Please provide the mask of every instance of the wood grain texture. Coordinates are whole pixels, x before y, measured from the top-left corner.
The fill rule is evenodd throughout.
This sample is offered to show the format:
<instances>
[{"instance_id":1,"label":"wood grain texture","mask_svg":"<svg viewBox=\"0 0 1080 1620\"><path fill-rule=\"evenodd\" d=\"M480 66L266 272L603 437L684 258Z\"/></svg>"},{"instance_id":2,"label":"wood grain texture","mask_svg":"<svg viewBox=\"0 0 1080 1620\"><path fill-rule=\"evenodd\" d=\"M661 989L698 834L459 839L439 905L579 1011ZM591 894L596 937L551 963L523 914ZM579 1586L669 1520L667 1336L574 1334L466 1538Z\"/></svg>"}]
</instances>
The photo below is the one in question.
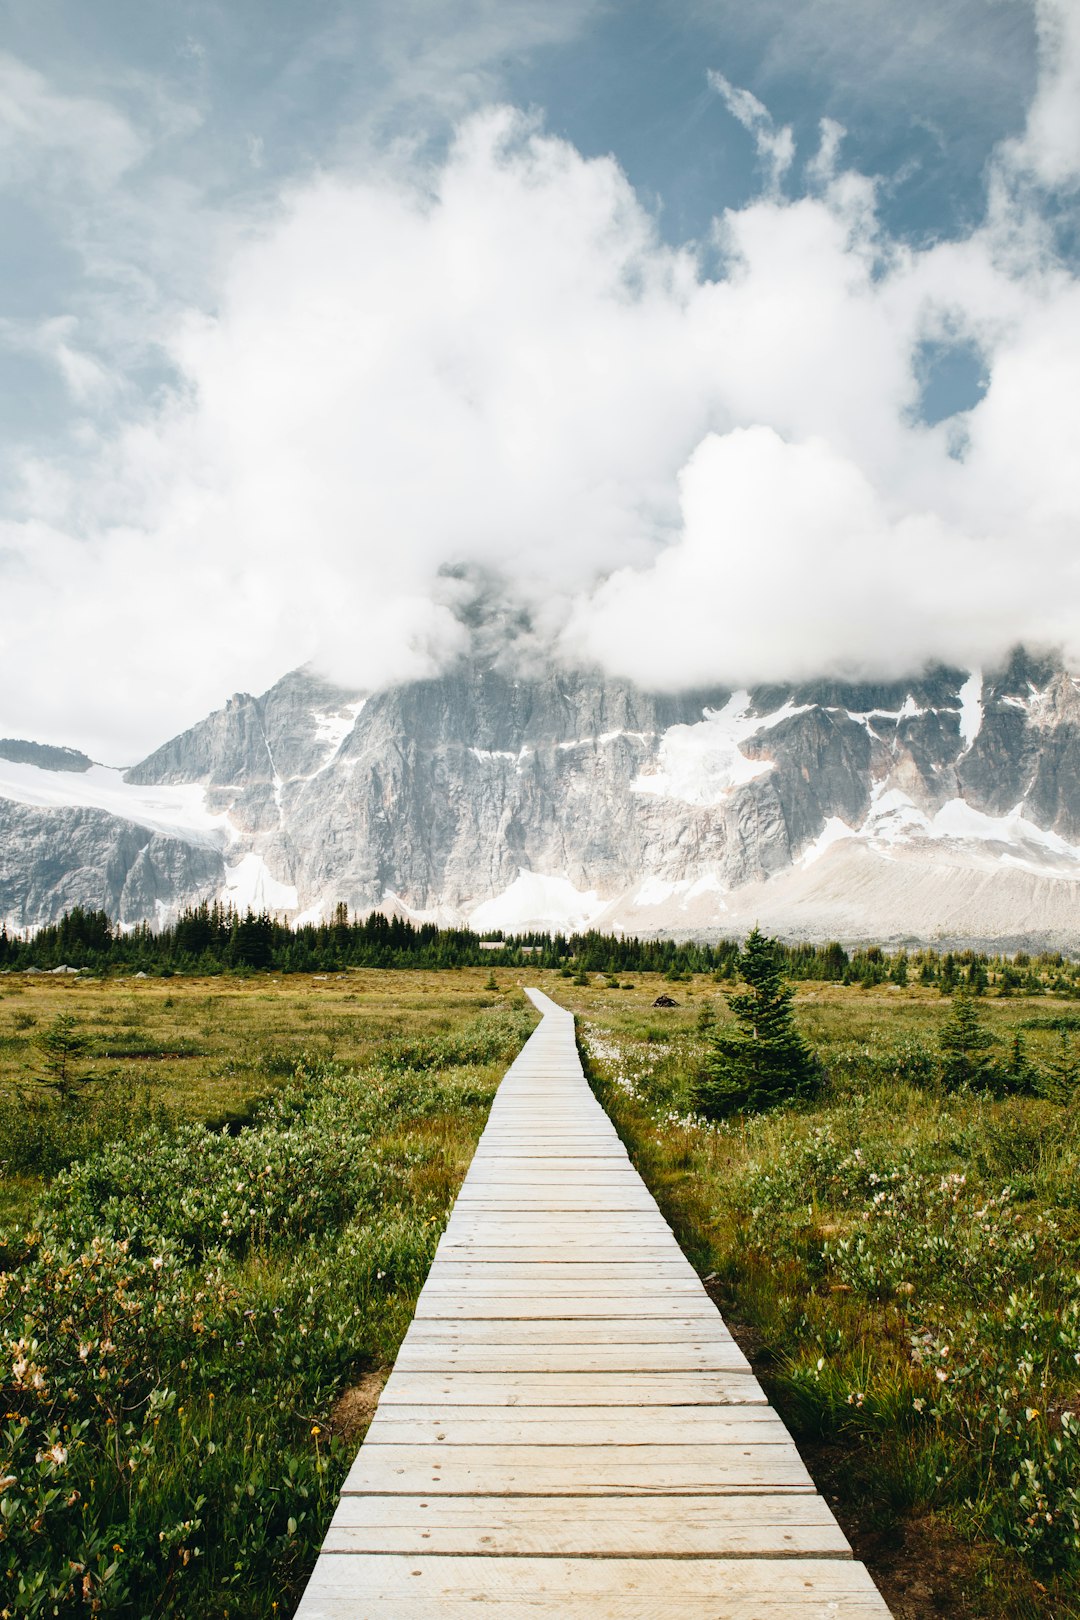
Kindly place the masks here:
<instances>
[{"instance_id":1,"label":"wood grain texture","mask_svg":"<svg viewBox=\"0 0 1080 1620\"><path fill-rule=\"evenodd\" d=\"M351 1470L296 1620L452 1620L481 1611L497 1620L849 1620L888 1620L888 1611L812 1483L796 1449L583 1078L570 1016L537 992L529 992L544 1017L502 1083L370 1429Z\"/></svg>"}]
</instances>

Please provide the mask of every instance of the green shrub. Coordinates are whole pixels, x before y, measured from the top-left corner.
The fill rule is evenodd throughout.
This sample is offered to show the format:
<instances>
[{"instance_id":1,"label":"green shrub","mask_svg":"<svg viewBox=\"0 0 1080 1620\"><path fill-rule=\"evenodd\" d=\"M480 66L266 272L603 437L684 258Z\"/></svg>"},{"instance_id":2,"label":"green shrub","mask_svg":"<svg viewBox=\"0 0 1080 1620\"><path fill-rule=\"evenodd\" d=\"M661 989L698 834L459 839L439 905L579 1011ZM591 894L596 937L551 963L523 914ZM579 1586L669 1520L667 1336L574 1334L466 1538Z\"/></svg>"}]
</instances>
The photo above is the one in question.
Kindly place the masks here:
<instances>
[{"instance_id":1,"label":"green shrub","mask_svg":"<svg viewBox=\"0 0 1080 1620\"><path fill-rule=\"evenodd\" d=\"M312 1565L350 1457L327 1423L332 1400L359 1371L392 1362L431 1260L464 1163L453 1144L474 1141L499 1075L477 1057L514 1050L532 1017L499 1012L419 1048L420 1069L403 1067L401 1043L362 1073L331 1065L302 1070L236 1135L134 1119L125 1135L118 1120L60 1173L43 1201L38 1229L3 1247L0 1288L0 1560L0 1610L22 1617L87 1614L270 1616L287 1608ZM38 1110L38 1136L50 1143L60 1109Z\"/></svg>"}]
</instances>

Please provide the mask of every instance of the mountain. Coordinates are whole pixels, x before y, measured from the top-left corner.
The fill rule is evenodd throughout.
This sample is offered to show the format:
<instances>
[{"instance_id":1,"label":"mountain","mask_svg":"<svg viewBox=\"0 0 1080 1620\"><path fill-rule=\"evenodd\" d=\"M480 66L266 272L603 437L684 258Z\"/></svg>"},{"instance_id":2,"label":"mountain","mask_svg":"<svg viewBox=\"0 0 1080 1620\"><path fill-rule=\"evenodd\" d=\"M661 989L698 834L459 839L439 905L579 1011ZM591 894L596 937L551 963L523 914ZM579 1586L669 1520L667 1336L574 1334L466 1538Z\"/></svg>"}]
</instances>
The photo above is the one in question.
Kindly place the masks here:
<instances>
[{"instance_id":1,"label":"mountain","mask_svg":"<svg viewBox=\"0 0 1080 1620\"><path fill-rule=\"evenodd\" d=\"M937 667L910 681L654 694L589 671L514 672L479 657L440 677L366 695L333 687L304 670L293 671L260 697L243 694L124 773L63 750L0 744L0 914L12 928L40 925L78 901L129 921L166 918L186 903L215 896L305 920L326 915L336 902L484 929L595 927L687 935L737 934L754 923L789 937L1070 947L1080 942L1080 682L1058 660L1016 651L1001 669L982 675Z\"/></svg>"}]
</instances>

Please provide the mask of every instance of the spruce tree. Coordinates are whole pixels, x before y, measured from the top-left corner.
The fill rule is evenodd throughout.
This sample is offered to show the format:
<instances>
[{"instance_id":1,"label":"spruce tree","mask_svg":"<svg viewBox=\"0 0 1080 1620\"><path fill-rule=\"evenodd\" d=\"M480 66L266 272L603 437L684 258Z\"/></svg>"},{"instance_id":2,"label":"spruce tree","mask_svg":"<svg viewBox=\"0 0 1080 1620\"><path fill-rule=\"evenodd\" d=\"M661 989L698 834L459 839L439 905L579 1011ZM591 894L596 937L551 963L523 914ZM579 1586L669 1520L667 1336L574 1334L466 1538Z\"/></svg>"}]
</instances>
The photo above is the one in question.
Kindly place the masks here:
<instances>
[{"instance_id":1,"label":"spruce tree","mask_svg":"<svg viewBox=\"0 0 1080 1620\"><path fill-rule=\"evenodd\" d=\"M994 1037L984 1028L970 994L965 988L956 992L949 1017L941 1031L939 1042L942 1055L942 1081L947 1090L954 1091L964 1088L983 1091L1000 1089L1000 1078L993 1055Z\"/></svg>"},{"instance_id":2,"label":"spruce tree","mask_svg":"<svg viewBox=\"0 0 1080 1620\"><path fill-rule=\"evenodd\" d=\"M706 1117L719 1118L735 1112L760 1110L794 1098L807 1096L814 1090L819 1078L818 1064L797 1030L791 1008L794 990L785 978L777 942L764 937L756 927L748 937L737 966L747 989L729 994L728 1000L735 1022L721 1027L711 1039L705 1070L697 1085L697 1107Z\"/></svg>"},{"instance_id":3,"label":"spruce tree","mask_svg":"<svg viewBox=\"0 0 1080 1620\"><path fill-rule=\"evenodd\" d=\"M1015 1031L1008 1061L1003 1074L1003 1078L1008 1090L1017 1094L1030 1095L1038 1091L1041 1077L1038 1068L1029 1059L1022 1035Z\"/></svg>"},{"instance_id":4,"label":"spruce tree","mask_svg":"<svg viewBox=\"0 0 1080 1620\"><path fill-rule=\"evenodd\" d=\"M1065 1104L1070 1103L1076 1092L1080 1068L1067 1030L1063 1026L1059 1031L1059 1050L1049 1062L1047 1073L1042 1077L1041 1091L1051 1100Z\"/></svg>"},{"instance_id":5,"label":"spruce tree","mask_svg":"<svg viewBox=\"0 0 1080 1620\"><path fill-rule=\"evenodd\" d=\"M36 1076L38 1083L52 1090L65 1111L71 1111L78 1102L80 1088L98 1078L95 1074L80 1073L78 1065L90 1045L89 1040L79 1029L74 1018L67 1014L59 1014L37 1038L35 1044L44 1073Z\"/></svg>"},{"instance_id":6,"label":"spruce tree","mask_svg":"<svg viewBox=\"0 0 1080 1620\"><path fill-rule=\"evenodd\" d=\"M696 1021L697 1030L702 1034L711 1034L715 1027L716 1021L715 1010L711 999L704 999L699 1006Z\"/></svg>"}]
</instances>

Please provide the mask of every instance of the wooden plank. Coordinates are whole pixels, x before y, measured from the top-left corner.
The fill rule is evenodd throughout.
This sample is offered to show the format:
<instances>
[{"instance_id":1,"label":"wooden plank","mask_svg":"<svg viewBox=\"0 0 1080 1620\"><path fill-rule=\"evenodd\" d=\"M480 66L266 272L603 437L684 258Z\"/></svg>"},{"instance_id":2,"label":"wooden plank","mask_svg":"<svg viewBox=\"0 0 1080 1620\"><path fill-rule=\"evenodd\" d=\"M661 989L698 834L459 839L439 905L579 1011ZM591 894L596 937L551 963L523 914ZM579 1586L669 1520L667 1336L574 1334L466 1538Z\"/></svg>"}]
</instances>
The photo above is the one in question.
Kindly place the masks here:
<instances>
[{"instance_id":1,"label":"wooden plank","mask_svg":"<svg viewBox=\"0 0 1080 1620\"><path fill-rule=\"evenodd\" d=\"M444 1230L459 1238L480 1236L486 1244L515 1238L535 1242L539 1235L558 1248L563 1243L579 1245L597 1241L627 1245L655 1245L666 1242L677 1251L674 1235L652 1211L623 1214L608 1213L592 1224L600 1230L588 1230L590 1223L578 1218L587 1211L560 1211L555 1213L542 1209L511 1211L455 1211Z\"/></svg>"},{"instance_id":2,"label":"wooden plank","mask_svg":"<svg viewBox=\"0 0 1080 1620\"><path fill-rule=\"evenodd\" d=\"M669 1558L490 1558L462 1556L374 1554L360 1560L343 1555L329 1559L334 1587L350 1590L364 1606L373 1598L390 1598L409 1605L408 1615L415 1614L414 1604L426 1598L441 1603L460 1603L499 1599L520 1603L548 1599L575 1606L563 1609L569 1615L607 1616L607 1609L596 1607L596 1599L627 1598L638 1604L637 1614L668 1615L681 1601L711 1602L714 1607L699 1611L714 1617L726 1613L746 1619L757 1611L745 1607L746 1599L772 1613L825 1616L831 1604L849 1620L853 1609L878 1617L889 1614L861 1565L838 1558L769 1560ZM743 1608L720 1608L719 1603L743 1600Z\"/></svg>"},{"instance_id":3,"label":"wooden plank","mask_svg":"<svg viewBox=\"0 0 1080 1620\"><path fill-rule=\"evenodd\" d=\"M449 1233L442 1236L437 1251L437 1261L471 1261L478 1265L489 1263L510 1264L525 1262L540 1265L574 1265L584 1262L603 1265L618 1275L634 1276L634 1267L648 1264L685 1265L684 1258L674 1245L665 1242L609 1244L600 1239L554 1242L528 1236L515 1238L505 1236L496 1242L485 1237L475 1242L463 1234Z\"/></svg>"},{"instance_id":4,"label":"wooden plank","mask_svg":"<svg viewBox=\"0 0 1080 1620\"><path fill-rule=\"evenodd\" d=\"M470 1318L520 1318L524 1319L625 1318L633 1320L652 1318L698 1317L711 1323L715 1316L715 1308L705 1295L701 1302L688 1295L634 1298L624 1294L621 1298L613 1295L595 1299L577 1294L553 1295L539 1298L531 1295L486 1293L462 1299L452 1295L422 1295L417 1305L416 1318L441 1318L451 1320Z\"/></svg>"},{"instance_id":5,"label":"wooden plank","mask_svg":"<svg viewBox=\"0 0 1080 1620\"><path fill-rule=\"evenodd\" d=\"M496 1343L503 1344L548 1342L571 1343L628 1343L640 1347L679 1343L707 1344L732 1342L731 1336L722 1321L687 1318L605 1318L559 1319L556 1328L548 1319L514 1318L457 1318L431 1317L415 1319L408 1331L409 1343Z\"/></svg>"},{"instance_id":6,"label":"wooden plank","mask_svg":"<svg viewBox=\"0 0 1080 1620\"><path fill-rule=\"evenodd\" d=\"M637 1372L645 1365L657 1372L694 1371L703 1373L738 1370L749 1366L734 1342L718 1342L710 1346L682 1346L675 1344L558 1344L543 1340L534 1345L465 1344L461 1345L429 1344L405 1339L395 1365L407 1370L456 1371L512 1373Z\"/></svg>"},{"instance_id":7,"label":"wooden plank","mask_svg":"<svg viewBox=\"0 0 1080 1620\"><path fill-rule=\"evenodd\" d=\"M540 1445L631 1446L784 1443L790 1439L780 1420L770 1407L671 1408L645 1412L637 1408L516 1407L510 1412L466 1411L450 1407L400 1405L377 1412L368 1432L368 1440L382 1444L427 1444L445 1448L460 1445Z\"/></svg>"},{"instance_id":8,"label":"wooden plank","mask_svg":"<svg viewBox=\"0 0 1080 1620\"><path fill-rule=\"evenodd\" d=\"M485 1261L471 1259L437 1258L428 1281L438 1276L439 1281L488 1277L501 1280L531 1279L541 1284L545 1279L579 1280L585 1282L604 1282L612 1278L616 1265L610 1260L566 1260L560 1256L541 1261L496 1259ZM650 1283L654 1280L689 1278L699 1281L697 1274L681 1255L678 1260L666 1259L655 1261L622 1261L617 1263L617 1275L626 1279Z\"/></svg>"},{"instance_id":9,"label":"wooden plank","mask_svg":"<svg viewBox=\"0 0 1080 1620\"><path fill-rule=\"evenodd\" d=\"M362 1596L362 1609L350 1592L350 1577L329 1574L331 1567L356 1562L347 1555L327 1555L327 1571L318 1568L295 1620L405 1620L476 1620L478 1602L483 1603L485 1620L660 1620L740 1620L858 1620L880 1620L888 1614L877 1593L826 1604L807 1593L805 1606L794 1602L786 1593L749 1600L744 1593L687 1598L675 1595L659 1609L655 1596L637 1597L619 1593L599 1599L591 1594L577 1598L559 1594L504 1592L497 1595L473 1594L465 1598L412 1594L403 1610L401 1593Z\"/></svg>"},{"instance_id":10,"label":"wooden plank","mask_svg":"<svg viewBox=\"0 0 1080 1620\"><path fill-rule=\"evenodd\" d=\"M476 1446L382 1445L370 1438L363 1445L344 1483L343 1492L420 1492L574 1496L598 1494L699 1494L712 1491L797 1489L813 1491L812 1482L790 1438L780 1443L631 1446L606 1444L594 1446Z\"/></svg>"},{"instance_id":11,"label":"wooden plank","mask_svg":"<svg viewBox=\"0 0 1080 1620\"><path fill-rule=\"evenodd\" d=\"M706 1408L714 1404L765 1402L764 1391L747 1367L708 1372L652 1371L493 1374L484 1372L408 1370L397 1363L380 1397L380 1409L393 1404L437 1403L468 1407L607 1406L652 1409L668 1406Z\"/></svg>"},{"instance_id":12,"label":"wooden plank","mask_svg":"<svg viewBox=\"0 0 1080 1620\"><path fill-rule=\"evenodd\" d=\"M620 1277L580 1277L548 1274L541 1277L493 1276L489 1267L479 1275L444 1277L440 1268L434 1268L421 1292L430 1297L444 1296L454 1299L468 1299L474 1295L504 1298L518 1296L532 1297L538 1295L551 1299L582 1296L599 1301L609 1297L626 1298L632 1291L632 1282ZM682 1276L650 1276L648 1290L638 1289L639 1295L646 1292L653 1297L693 1299L696 1303L707 1301L715 1316L715 1310L699 1279L692 1273Z\"/></svg>"},{"instance_id":13,"label":"wooden plank","mask_svg":"<svg viewBox=\"0 0 1080 1620\"><path fill-rule=\"evenodd\" d=\"M484 1555L728 1557L851 1557L850 1548L825 1504L813 1494L726 1496L720 1505L716 1496L558 1498L394 1496L343 1496L325 1543L326 1550L347 1553L402 1551Z\"/></svg>"}]
</instances>

